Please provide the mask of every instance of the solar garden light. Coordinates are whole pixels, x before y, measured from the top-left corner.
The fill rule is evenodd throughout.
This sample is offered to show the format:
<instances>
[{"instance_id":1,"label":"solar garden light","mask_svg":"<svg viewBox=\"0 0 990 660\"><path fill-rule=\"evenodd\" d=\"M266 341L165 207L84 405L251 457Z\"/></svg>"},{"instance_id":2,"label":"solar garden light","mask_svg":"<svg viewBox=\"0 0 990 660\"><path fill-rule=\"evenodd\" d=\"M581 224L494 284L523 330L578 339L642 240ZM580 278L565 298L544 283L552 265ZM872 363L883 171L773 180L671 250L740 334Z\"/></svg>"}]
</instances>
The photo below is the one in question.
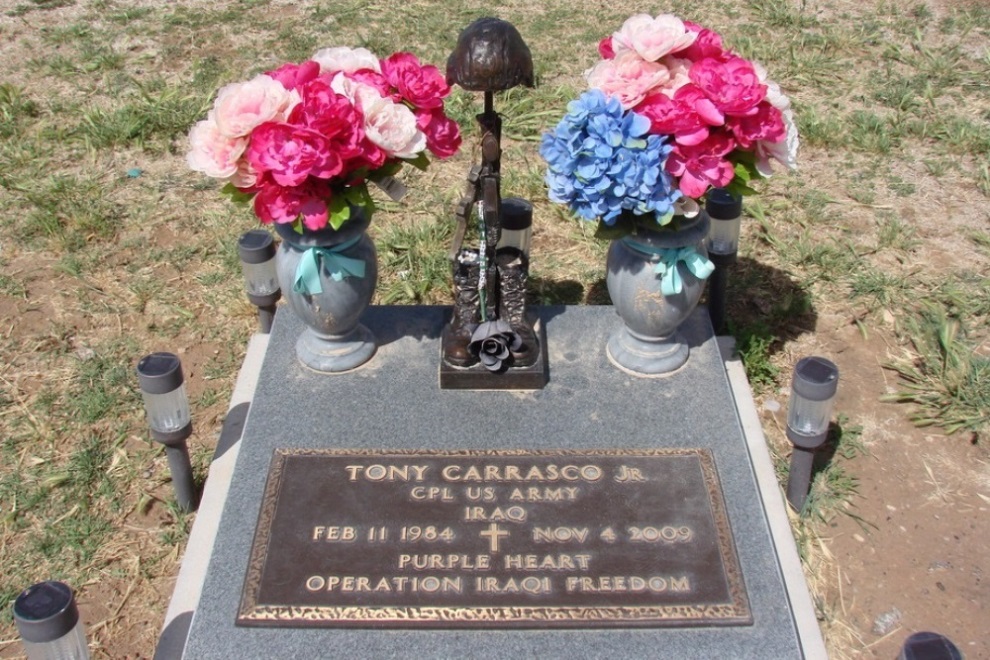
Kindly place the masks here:
<instances>
[{"instance_id":1,"label":"solar garden light","mask_svg":"<svg viewBox=\"0 0 990 660\"><path fill-rule=\"evenodd\" d=\"M89 660L89 655L85 633L71 588L62 582L46 581L34 585L23 591L16 599L14 605L14 620L29 660Z\"/></svg>"},{"instance_id":2,"label":"solar garden light","mask_svg":"<svg viewBox=\"0 0 990 660\"><path fill-rule=\"evenodd\" d=\"M179 358L172 353L157 352L145 356L137 363L137 375L146 410L152 438L165 446L177 502L183 511L192 511L195 507L195 490L186 439L192 434L192 427L189 406L184 386L184 379Z\"/></svg>"},{"instance_id":3,"label":"solar garden light","mask_svg":"<svg viewBox=\"0 0 990 660\"><path fill-rule=\"evenodd\" d=\"M949 638L934 632L917 632L908 637L903 646L896 660L963 660L963 656L956 646Z\"/></svg>"},{"instance_id":4,"label":"solar garden light","mask_svg":"<svg viewBox=\"0 0 990 660\"><path fill-rule=\"evenodd\" d=\"M839 375L838 367L826 358L812 356L801 359L794 368L786 434L794 446L790 466L787 488L787 498L796 511L801 511L809 491L811 474L815 450L823 444L827 435L834 397L836 393Z\"/></svg>"},{"instance_id":5,"label":"solar garden light","mask_svg":"<svg viewBox=\"0 0 990 660\"><path fill-rule=\"evenodd\" d=\"M711 220L709 234L706 245L711 262L716 266L709 280L709 314L715 332L720 333L725 327L727 278L729 265L736 263L740 233L742 206L741 197L733 194L723 188L714 188L709 194L706 203L706 210Z\"/></svg>"},{"instance_id":6,"label":"solar garden light","mask_svg":"<svg viewBox=\"0 0 990 660\"><path fill-rule=\"evenodd\" d=\"M497 246L497 251L508 249L516 250L523 255L529 255L532 232L532 222L533 206L527 201L516 196L502 199L502 219L501 234Z\"/></svg>"},{"instance_id":7,"label":"solar garden light","mask_svg":"<svg viewBox=\"0 0 990 660\"><path fill-rule=\"evenodd\" d=\"M247 296L250 302L258 308L260 331L266 334L270 332L276 309L276 304L281 295L276 273L275 257L276 251L273 239L269 232L261 229L245 232L238 241L239 256L242 266Z\"/></svg>"}]
</instances>

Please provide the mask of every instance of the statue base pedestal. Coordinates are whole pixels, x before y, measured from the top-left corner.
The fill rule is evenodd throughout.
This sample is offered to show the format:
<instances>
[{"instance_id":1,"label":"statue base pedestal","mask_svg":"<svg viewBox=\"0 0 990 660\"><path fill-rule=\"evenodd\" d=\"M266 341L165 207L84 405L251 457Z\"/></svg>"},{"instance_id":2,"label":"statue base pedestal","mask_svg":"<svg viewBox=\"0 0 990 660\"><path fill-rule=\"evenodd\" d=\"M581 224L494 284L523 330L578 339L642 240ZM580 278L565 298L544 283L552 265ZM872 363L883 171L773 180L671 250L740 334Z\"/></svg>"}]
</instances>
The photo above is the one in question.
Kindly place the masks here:
<instances>
[{"instance_id":1,"label":"statue base pedestal","mask_svg":"<svg viewBox=\"0 0 990 660\"><path fill-rule=\"evenodd\" d=\"M546 332L542 321L538 320L532 325L540 343L537 361L533 365L526 367L511 367L502 372L492 372L485 368L480 362L472 367L457 367L447 364L441 356L439 370L439 385L441 390L540 390L546 386L549 376L549 364L547 354L547 343Z\"/></svg>"}]
</instances>

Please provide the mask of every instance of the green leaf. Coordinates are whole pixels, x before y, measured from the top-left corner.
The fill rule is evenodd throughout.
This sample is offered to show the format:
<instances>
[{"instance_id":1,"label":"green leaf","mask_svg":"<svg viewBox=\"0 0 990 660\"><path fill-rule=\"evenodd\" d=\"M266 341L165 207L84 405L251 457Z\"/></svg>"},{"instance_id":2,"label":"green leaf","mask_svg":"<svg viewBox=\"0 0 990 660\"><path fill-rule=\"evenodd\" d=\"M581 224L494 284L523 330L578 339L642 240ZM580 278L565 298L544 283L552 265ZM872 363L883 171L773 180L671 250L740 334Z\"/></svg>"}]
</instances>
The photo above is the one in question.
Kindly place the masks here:
<instances>
[{"instance_id":1,"label":"green leaf","mask_svg":"<svg viewBox=\"0 0 990 660\"><path fill-rule=\"evenodd\" d=\"M254 196L254 193L246 193L237 188L232 183L228 183L220 190L221 194L225 195L233 202L240 205L246 205L251 202Z\"/></svg>"},{"instance_id":2,"label":"green leaf","mask_svg":"<svg viewBox=\"0 0 990 660\"><path fill-rule=\"evenodd\" d=\"M758 194L758 192L747 184L765 178L757 169L755 163L755 159L751 153L739 153L732 155L734 159L738 154L738 159L734 166L734 176L732 180L726 187L729 192L741 196Z\"/></svg>"},{"instance_id":3,"label":"green leaf","mask_svg":"<svg viewBox=\"0 0 990 660\"><path fill-rule=\"evenodd\" d=\"M386 163L380 168L368 174L367 178L373 181L379 181L387 177L393 176L393 177L401 171L403 163L402 161L396 161L394 162Z\"/></svg>"},{"instance_id":4,"label":"green leaf","mask_svg":"<svg viewBox=\"0 0 990 660\"><path fill-rule=\"evenodd\" d=\"M348 187L343 190L343 196L349 204L356 206L364 206L371 202L371 197L366 184L363 183L358 185Z\"/></svg>"},{"instance_id":5,"label":"green leaf","mask_svg":"<svg viewBox=\"0 0 990 660\"><path fill-rule=\"evenodd\" d=\"M329 224L333 229L338 230L346 221L350 219L351 212L346 193L341 195L334 195L331 199L328 205L329 217Z\"/></svg>"},{"instance_id":6,"label":"green leaf","mask_svg":"<svg viewBox=\"0 0 990 660\"><path fill-rule=\"evenodd\" d=\"M376 206L369 193L366 203L363 206L366 219L370 222L376 209Z\"/></svg>"},{"instance_id":7,"label":"green leaf","mask_svg":"<svg viewBox=\"0 0 990 660\"><path fill-rule=\"evenodd\" d=\"M743 181L741 177L735 177L725 188L731 194L739 196L754 195L758 194L758 191L750 187Z\"/></svg>"},{"instance_id":8,"label":"green leaf","mask_svg":"<svg viewBox=\"0 0 990 660\"><path fill-rule=\"evenodd\" d=\"M294 221L291 226L294 232L300 235L302 235L304 231L304 227L302 221L302 216L300 215Z\"/></svg>"},{"instance_id":9,"label":"green leaf","mask_svg":"<svg viewBox=\"0 0 990 660\"><path fill-rule=\"evenodd\" d=\"M738 178L747 183L751 180L752 176L751 171L744 163L737 162L734 167L734 178Z\"/></svg>"},{"instance_id":10,"label":"green leaf","mask_svg":"<svg viewBox=\"0 0 990 660\"><path fill-rule=\"evenodd\" d=\"M667 213L662 216L658 216L656 219L657 224L662 227L663 226L667 226L672 221L675 216L673 210L669 210Z\"/></svg>"},{"instance_id":11,"label":"green leaf","mask_svg":"<svg viewBox=\"0 0 990 660\"><path fill-rule=\"evenodd\" d=\"M413 159L408 159L404 161L422 171L426 171L430 163L425 151L419 154Z\"/></svg>"}]
</instances>

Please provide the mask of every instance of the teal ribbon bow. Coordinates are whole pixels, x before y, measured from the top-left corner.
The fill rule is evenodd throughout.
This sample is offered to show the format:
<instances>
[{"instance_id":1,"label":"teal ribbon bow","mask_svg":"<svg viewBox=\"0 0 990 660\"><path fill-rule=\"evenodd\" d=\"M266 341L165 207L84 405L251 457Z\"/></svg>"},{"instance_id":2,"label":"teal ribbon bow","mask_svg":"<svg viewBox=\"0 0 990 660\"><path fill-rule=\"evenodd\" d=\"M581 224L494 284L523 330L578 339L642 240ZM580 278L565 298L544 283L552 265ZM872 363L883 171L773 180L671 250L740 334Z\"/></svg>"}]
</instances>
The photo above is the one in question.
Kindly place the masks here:
<instances>
[{"instance_id":1,"label":"teal ribbon bow","mask_svg":"<svg viewBox=\"0 0 990 660\"><path fill-rule=\"evenodd\" d=\"M691 273L697 278L701 280L707 279L714 270L714 264L693 247L684 247L682 248L668 248L658 250L659 261L654 268L654 272L661 277L661 292L665 295L677 295L683 290L683 281L677 266L678 262L683 262Z\"/></svg>"},{"instance_id":2,"label":"teal ribbon bow","mask_svg":"<svg viewBox=\"0 0 990 660\"><path fill-rule=\"evenodd\" d=\"M693 247L669 248L657 248L628 239L626 241L637 251L656 255L660 258L653 271L661 278L661 291L663 295L677 295L683 291L683 280L677 267L678 262L683 262L691 273L697 278L701 280L707 279L715 269L714 264Z\"/></svg>"},{"instance_id":3,"label":"teal ribbon bow","mask_svg":"<svg viewBox=\"0 0 990 660\"><path fill-rule=\"evenodd\" d=\"M363 260L343 256L343 253L358 243L363 236L358 236L350 240L329 248L313 247L307 250L303 255L296 269L293 286L293 290L304 295L312 295L322 293L323 289L321 283L321 271L325 270L334 281L340 281L349 276L364 278L366 265Z\"/></svg>"}]
</instances>

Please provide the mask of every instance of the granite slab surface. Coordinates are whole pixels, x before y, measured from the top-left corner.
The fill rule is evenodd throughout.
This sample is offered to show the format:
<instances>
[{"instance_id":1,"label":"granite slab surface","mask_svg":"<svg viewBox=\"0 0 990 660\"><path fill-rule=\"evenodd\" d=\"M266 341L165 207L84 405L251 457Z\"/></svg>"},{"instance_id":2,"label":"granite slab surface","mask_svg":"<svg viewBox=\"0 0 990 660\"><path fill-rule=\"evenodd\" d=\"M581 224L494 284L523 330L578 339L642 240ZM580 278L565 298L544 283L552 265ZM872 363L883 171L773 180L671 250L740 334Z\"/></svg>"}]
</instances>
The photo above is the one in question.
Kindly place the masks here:
<instances>
[{"instance_id":1,"label":"granite slab surface","mask_svg":"<svg viewBox=\"0 0 990 660\"><path fill-rule=\"evenodd\" d=\"M605 353L605 338L620 321L611 307L548 307L537 310L547 330L550 374L546 389L529 392L441 391L438 386L439 336L447 310L441 307L371 307L363 320L379 340L378 354L367 365L348 374L319 375L297 364L293 345L303 326L285 306L279 309L242 439L241 447L199 603L193 618L184 658L464 658L542 657L546 658L648 657L655 658L801 658L801 647L732 395L707 314L699 308L682 328L691 343L691 356L685 368L665 378L645 379L624 374L609 363ZM684 628L541 630L416 630L253 628L234 626L270 460L275 448L404 449L637 449L662 447L711 449L714 456L754 621L752 626Z\"/></svg>"}]
</instances>

